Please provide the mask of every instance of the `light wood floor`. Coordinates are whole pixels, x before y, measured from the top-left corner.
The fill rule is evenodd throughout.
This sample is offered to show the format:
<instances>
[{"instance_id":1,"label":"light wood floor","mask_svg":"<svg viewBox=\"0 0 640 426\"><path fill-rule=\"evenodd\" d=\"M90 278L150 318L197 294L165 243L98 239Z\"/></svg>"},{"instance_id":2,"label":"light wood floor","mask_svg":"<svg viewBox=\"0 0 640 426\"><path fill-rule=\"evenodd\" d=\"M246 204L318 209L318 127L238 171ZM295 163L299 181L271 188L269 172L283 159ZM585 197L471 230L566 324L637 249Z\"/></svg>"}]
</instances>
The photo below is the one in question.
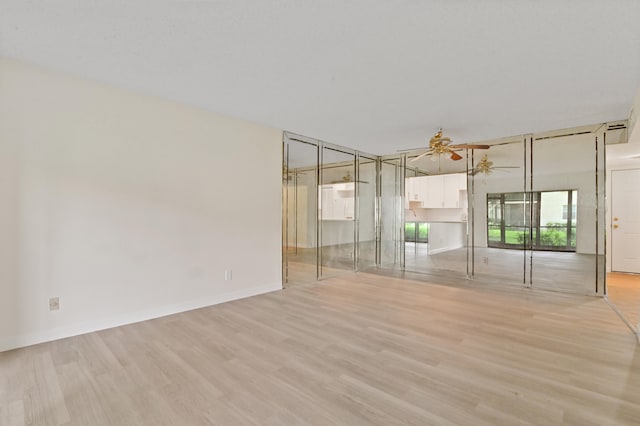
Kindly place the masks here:
<instances>
[{"instance_id":1,"label":"light wood floor","mask_svg":"<svg viewBox=\"0 0 640 426\"><path fill-rule=\"evenodd\" d=\"M523 285L523 279L534 288L580 294L596 294L595 276L596 256L592 255L567 252L537 251L526 251L494 248L476 247L473 260L474 266L474 280L479 283L494 283L499 282L506 285ZM465 277L467 273L467 248L459 248L431 255L427 255L427 243L405 243L405 269L409 271L429 274L435 277L454 275L458 277ZM471 266L471 256L468 262Z\"/></svg>"},{"instance_id":2,"label":"light wood floor","mask_svg":"<svg viewBox=\"0 0 640 426\"><path fill-rule=\"evenodd\" d=\"M608 299L613 302L630 324L640 330L640 275L617 273L609 273L607 276Z\"/></svg>"},{"instance_id":3,"label":"light wood floor","mask_svg":"<svg viewBox=\"0 0 640 426\"><path fill-rule=\"evenodd\" d=\"M567 252L533 251L475 247L473 259L465 247L455 249L435 254L428 254L427 243L405 243L405 271L426 274L426 279L438 282L448 282L451 278L458 281L472 274L473 262L473 280L479 285L500 283L507 286L531 286L537 289L592 295L597 293L602 295L604 278L604 263L600 266L601 276L597 287L595 278L597 257L593 255ZM288 267L288 286L317 281L316 249L292 249L287 253ZM340 253L353 251L353 246L323 246L324 254L321 272L323 277L340 275L353 270L354 266L353 259ZM374 260L365 258L359 265L359 270L367 270L367 264L375 270ZM399 260L394 264L386 264L385 269L399 269ZM604 258L600 256L600 262L604 262Z\"/></svg>"},{"instance_id":4,"label":"light wood floor","mask_svg":"<svg viewBox=\"0 0 640 426\"><path fill-rule=\"evenodd\" d=\"M158 319L12 351L0 353L0 424L77 425L327 424L436 425L640 425L640 348L635 338L602 298L519 289L474 288L470 286L443 286L404 279L360 273Z\"/></svg>"}]
</instances>

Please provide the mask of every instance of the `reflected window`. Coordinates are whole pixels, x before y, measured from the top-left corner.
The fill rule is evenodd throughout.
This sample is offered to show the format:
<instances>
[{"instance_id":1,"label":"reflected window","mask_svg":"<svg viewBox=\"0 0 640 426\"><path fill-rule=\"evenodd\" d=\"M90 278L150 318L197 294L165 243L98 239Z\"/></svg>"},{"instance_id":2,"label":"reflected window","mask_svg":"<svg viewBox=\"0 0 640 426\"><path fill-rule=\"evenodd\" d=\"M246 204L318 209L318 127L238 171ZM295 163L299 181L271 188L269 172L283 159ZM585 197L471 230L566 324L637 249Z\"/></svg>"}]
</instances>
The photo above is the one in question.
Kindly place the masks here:
<instances>
[{"instance_id":1,"label":"reflected window","mask_svg":"<svg viewBox=\"0 0 640 426\"><path fill-rule=\"evenodd\" d=\"M577 203L577 190L563 190L561 191L551 191L487 194L487 239L489 247L521 249L528 248L535 250L576 251Z\"/></svg>"},{"instance_id":2,"label":"reflected window","mask_svg":"<svg viewBox=\"0 0 640 426\"><path fill-rule=\"evenodd\" d=\"M413 242L428 243L429 229L429 222L405 222L405 242Z\"/></svg>"}]
</instances>

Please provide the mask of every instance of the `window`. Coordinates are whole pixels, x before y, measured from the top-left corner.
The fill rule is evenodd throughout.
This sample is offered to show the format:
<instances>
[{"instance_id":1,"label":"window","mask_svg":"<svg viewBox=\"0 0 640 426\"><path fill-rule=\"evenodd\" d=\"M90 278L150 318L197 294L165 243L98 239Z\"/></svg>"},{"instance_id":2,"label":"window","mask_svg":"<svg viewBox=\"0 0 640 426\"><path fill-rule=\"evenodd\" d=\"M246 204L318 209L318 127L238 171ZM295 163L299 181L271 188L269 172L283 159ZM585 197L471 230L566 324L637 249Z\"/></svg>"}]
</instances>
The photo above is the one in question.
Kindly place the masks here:
<instances>
[{"instance_id":1,"label":"window","mask_svg":"<svg viewBox=\"0 0 640 426\"><path fill-rule=\"evenodd\" d=\"M564 220L568 220L568 216L569 206L565 204L563 207L562 219ZM577 207L574 203L572 206L572 217L576 217L577 211Z\"/></svg>"},{"instance_id":2,"label":"window","mask_svg":"<svg viewBox=\"0 0 640 426\"><path fill-rule=\"evenodd\" d=\"M405 242L417 242L428 243L429 223L425 222L405 222Z\"/></svg>"},{"instance_id":3,"label":"window","mask_svg":"<svg viewBox=\"0 0 640 426\"><path fill-rule=\"evenodd\" d=\"M487 239L489 247L522 249L527 248L537 250L576 251L577 201L577 190L572 190L555 191L487 194Z\"/></svg>"}]
</instances>

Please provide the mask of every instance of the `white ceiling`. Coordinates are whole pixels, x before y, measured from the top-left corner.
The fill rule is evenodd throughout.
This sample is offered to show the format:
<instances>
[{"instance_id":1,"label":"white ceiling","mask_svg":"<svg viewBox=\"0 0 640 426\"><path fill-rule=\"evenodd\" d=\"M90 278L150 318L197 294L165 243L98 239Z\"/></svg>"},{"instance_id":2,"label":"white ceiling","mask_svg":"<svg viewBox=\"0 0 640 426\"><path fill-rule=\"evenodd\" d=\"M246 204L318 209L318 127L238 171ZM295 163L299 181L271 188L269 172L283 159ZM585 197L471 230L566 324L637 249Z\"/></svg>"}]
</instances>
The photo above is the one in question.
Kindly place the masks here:
<instances>
[{"instance_id":1,"label":"white ceiling","mask_svg":"<svg viewBox=\"0 0 640 426\"><path fill-rule=\"evenodd\" d=\"M544 1L464 0L358 0L328 1L306 0L241 0L150 2L119 1L85 2L4 1L0 1L0 54L105 83L177 101L377 154L393 153L396 149L423 146L439 126L458 143L627 118L636 91L640 84L640 0L566 0Z\"/></svg>"}]
</instances>

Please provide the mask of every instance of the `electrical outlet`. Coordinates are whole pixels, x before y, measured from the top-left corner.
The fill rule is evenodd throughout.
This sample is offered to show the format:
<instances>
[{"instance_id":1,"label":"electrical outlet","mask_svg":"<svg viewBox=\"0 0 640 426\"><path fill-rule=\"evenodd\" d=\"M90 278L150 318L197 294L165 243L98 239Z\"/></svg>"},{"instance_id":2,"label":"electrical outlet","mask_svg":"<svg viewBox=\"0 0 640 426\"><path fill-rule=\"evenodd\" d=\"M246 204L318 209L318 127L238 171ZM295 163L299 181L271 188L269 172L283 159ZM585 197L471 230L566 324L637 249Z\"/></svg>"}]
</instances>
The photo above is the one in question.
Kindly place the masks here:
<instances>
[{"instance_id":1,"label":"electrical outlet","mask_svg":"<svg viewBox=\"0 0 640 426\"><path fill-rule=\"evenodd\" d=\"M489 262L489 258L488 257L484 257L483 259L483 263L486 264L490 263Z\"/></svg>"},{"instance_id":2,"label":"electrical outlet","mask_svg":"<svg viewBox=\"0 0 640 426\"><path fill-rule=\"evenodd\" d=\"M60 297L49 298L49 305L50 311L60 310L58 309L60 309L59 298Z\"/></svg>"},{"instance_id":3,"label":"electrical outlet","mask_svg":"<svg viewBox=\"0 0 640 426\"><path fill-rule=\"evenodd\" d=\"M229 281L232 280L232 270L225 270L225 281Z\"/></svg>"}]
</instances>

